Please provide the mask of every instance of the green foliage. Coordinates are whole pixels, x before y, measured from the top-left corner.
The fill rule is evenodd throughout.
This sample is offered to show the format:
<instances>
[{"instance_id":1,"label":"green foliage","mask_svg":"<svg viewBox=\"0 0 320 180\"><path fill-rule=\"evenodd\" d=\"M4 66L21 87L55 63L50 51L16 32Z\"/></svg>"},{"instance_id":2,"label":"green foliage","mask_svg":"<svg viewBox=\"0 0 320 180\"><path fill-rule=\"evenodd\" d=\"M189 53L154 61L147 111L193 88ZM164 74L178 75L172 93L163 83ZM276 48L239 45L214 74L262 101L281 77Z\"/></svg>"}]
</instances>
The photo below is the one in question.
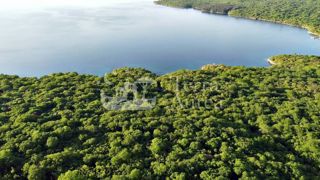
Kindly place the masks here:
<instances>
[{"instance_id":1,"label":"green foliage","mask_svg":"<svg viewBox=\"0 0 320 180\"><path fill-rule=\"evenodd\" d=\"M0 153L0 166L3 167L7 165L9 165L13 163L14 157L10 151L8 150L1 150Z\"/></svg>"},{"instance_id":2,"label":"green foliage","mask_svg":"<svg viewBox=\"0 0 320 180\"><path fill-rule=\"evenodd\" d=\"M198 9L204 12L209 13L228 14L234 16L244 17L246 18L264 20L299 26L307 29L311 32L317 35L320 35L320 1L316 0L160 0L156 3L169 6L187 8L191 8Z\"/></svg>"},{"instance_id":3,"label":"green foliage","mask_svg":"<svg viewBox=\"0 0 320 180\"><path fill-rule=\"evenodd\" d=\"M55 147L58 143L59 141L57 137L49 137L47 140L47 141L46 145L50 148L51 148Z\"/></svg>"},{"instance_id":4,"label":"green foliage","mask_svg":"<svg viewBox=\"0 0 320 180\"><path fill-rule=\"evenodd\" d=\"M190 71L186 70L158 76L146 70L129 68L119 69L107 74L105 78L88 75L81 75L74 73L62 73L36 78L21 78L16 76L0 75L0 179L57 179L61 180L82 179L277 179L319 179L320 165L320 57L314 56L283 55L270 58L276 65L266 68L231 67L220 65L205 66L202 70ZM152 90L152 95L157 97L156 106L149 110L140 111L126 110L119 111L104 109L100 100L100 90L104 89L110 95L116 94L114 86L120 86L127 81L134 81L144 76L156 79L157 85Z\"/></svg>"},{"instance_id":5,"label":"green foliage","mask_svg":"<svg viewBox=\"0 0 320 180\"><path fill-rule=\"evenodd\" d=\"M58 180L87 180L87 178L85 176L81 175L79 171L77 170L73 170L75 171L68 171L65 173L61 174L58 178Z\"/></svg>"},{"instance_id":6,"label":"green foliage","mask_svg":"<svg viewBox=\"0 0 320 180\"><path fill-rule=\"evenodd\" d=\"M27 176L29 180L43 180L47 179L45 177L45 173L43 169L35 165L31 165L28 170L28 176Z\"/></svg>"},{"instance_id":7,"label":"green foliage","mask_svg":"<svg viewBox=\"0 0 320 180\"><path fill-rule=\"evenodd\" d=\"M155 154L159 154L160 153L165 149L166 145L166 144L163 140L159 138L156 138L152 140L150 147L151 152Z\"/></svg>"}]
</instances>

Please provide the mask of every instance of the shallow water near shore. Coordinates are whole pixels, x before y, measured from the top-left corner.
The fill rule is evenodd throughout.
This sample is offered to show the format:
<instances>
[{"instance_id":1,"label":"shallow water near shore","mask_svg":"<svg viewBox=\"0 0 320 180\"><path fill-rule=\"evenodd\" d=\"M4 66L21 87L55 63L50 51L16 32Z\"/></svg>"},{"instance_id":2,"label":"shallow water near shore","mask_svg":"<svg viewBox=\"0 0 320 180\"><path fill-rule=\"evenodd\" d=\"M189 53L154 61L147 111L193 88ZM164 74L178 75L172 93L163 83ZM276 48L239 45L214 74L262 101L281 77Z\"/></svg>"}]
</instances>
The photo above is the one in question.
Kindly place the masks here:
<instances>
[{"instance_id":1,"label":"shallow water near shore","mask_svg":"<svg viewBox=\"0 0 320 180\"><path fill-rule=\"evenodd\" d=\"M81 73L101 75L113 69L126 66L135 67L142 67L160 74L182 69L199 69L202 65L211 63L228 65L259 66L268 66L267 58L273 55L282 54L301 54L320 55L320 40L313 39L304 29L266 22L256 21L219 15L205 14L195 10L170 8L154 4L152 0L92 0L88 1L82 0L74 0L67 3L37 4L27 3L34 0L26 0L25 6L17 7L13 5L8 8L0 8L0 73L9 74L16 74L22 76L40 76L51 73L75 71Z\"/></svg>"}]
</instances>

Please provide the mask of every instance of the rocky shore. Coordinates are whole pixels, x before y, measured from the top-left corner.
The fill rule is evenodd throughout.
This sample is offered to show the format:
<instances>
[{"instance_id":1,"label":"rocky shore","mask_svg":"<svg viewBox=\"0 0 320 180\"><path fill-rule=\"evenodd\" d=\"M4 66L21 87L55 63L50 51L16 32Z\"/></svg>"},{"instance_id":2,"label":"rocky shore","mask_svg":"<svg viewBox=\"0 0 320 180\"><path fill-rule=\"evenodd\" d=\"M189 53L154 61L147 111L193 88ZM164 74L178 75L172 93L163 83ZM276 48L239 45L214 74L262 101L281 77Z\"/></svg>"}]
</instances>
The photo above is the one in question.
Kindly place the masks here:
<instances>
[{"instance_id":1,"label":"rocky shore","mask_svg":"<svg viewBox=\"0 0 320 180\"><path fill-rule=\"evenodd\" d=\"M198 10L204 13L215 14L228 15L229 11L239 8L238 6L229 5L223 4L219 4L215 5L205 5L197 6L193 7L193 9Z\"/></svg>"}]
</instances>

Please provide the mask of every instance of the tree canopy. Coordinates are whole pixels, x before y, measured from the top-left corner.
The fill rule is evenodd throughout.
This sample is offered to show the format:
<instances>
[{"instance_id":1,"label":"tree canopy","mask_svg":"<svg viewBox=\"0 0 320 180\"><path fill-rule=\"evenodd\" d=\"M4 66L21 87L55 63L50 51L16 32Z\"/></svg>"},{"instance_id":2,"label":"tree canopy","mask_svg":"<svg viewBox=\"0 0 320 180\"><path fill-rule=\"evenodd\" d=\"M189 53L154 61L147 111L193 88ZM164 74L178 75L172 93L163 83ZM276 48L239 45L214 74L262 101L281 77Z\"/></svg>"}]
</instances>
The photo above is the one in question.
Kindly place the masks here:
<instances>
[{"instance_id":1,"label":"tree canopy","mask_svg":"<svg viewBox=\"0 0 320 180\"><path fill-rule=\"evenodd\" d=\"M270 59L277 64L267 68L215 65L207 66L200 70L182 70L160 76L144 69L122 68L107 74L103 77L73 73L57 73L37 78L0 75L0 179L147 179L276 179L280 177L284 179L318 179L320 174L320 56L281 55ZM157 101L153 109L143 110L108 110L103 107L100 97L102 88L109 96L116 96L116 87L121 87L125 81L133 82L142 77L151 77L157 82L148 95L156 97Z\"/></svg>"}]
</instances>

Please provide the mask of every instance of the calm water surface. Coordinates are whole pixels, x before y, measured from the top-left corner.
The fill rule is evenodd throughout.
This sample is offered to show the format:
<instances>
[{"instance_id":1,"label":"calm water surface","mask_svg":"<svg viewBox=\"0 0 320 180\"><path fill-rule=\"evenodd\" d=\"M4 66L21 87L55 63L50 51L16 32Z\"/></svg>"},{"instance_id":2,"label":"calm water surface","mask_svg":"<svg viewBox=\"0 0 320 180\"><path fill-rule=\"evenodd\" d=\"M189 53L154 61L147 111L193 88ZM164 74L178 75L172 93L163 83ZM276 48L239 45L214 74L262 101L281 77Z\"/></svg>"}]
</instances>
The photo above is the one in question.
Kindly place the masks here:
<instances>
[{"instance_id":1,"label":"calm water surface","mask_svg":"<svg viewBox=\"0 0 320 180\"><path fill-rule=\"evenodd\" d=\"M126 66L135 67L143 67L158 73L165 73L184 68L189 69L197 69L205 64L211 63L231 65L258 66L267 66L266 59L272 55L286 53L309 54L320 55L320 40L313 40L305 30L297 28L276 24L241 19L224 16L204 14L197 11L164 7L153 4L152 0L73 0L66 4L46 4L29 6L4 8L0 9L0 73L9 74L17 74L23 76L39 76L55 72L67 72L72 71L100 75L110 71L115 68Z\"/></svg>"}]
</instances>

